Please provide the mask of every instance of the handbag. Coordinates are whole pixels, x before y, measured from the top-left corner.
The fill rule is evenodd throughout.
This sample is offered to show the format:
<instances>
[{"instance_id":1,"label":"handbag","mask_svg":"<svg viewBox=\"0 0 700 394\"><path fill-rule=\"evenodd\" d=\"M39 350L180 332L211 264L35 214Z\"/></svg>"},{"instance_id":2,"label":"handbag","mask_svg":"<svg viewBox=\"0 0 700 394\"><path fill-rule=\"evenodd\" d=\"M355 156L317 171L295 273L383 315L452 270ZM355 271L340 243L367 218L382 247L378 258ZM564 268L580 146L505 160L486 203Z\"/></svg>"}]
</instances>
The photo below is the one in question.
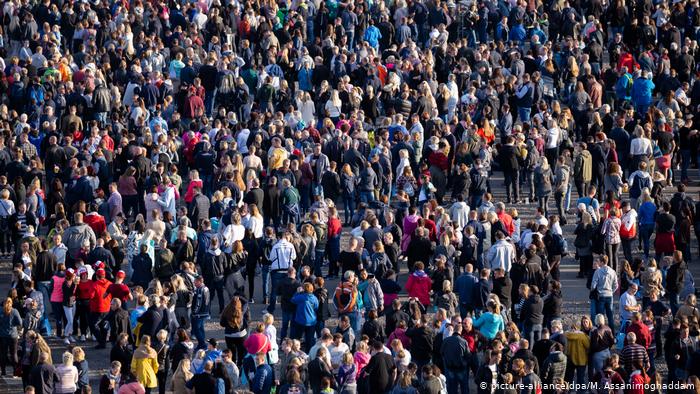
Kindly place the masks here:
<instances>
[{"instance_id":1,"label":"handbag","mask_svg":"<svg viewBox=\"0 0 700 394\"><path fill-rule=\"evenodd\" d=\"M589 295L589 299L592 300L598 301L599 299L599 293L596 287L595 289L591 289Z\"/></svg>"}]
</instances>

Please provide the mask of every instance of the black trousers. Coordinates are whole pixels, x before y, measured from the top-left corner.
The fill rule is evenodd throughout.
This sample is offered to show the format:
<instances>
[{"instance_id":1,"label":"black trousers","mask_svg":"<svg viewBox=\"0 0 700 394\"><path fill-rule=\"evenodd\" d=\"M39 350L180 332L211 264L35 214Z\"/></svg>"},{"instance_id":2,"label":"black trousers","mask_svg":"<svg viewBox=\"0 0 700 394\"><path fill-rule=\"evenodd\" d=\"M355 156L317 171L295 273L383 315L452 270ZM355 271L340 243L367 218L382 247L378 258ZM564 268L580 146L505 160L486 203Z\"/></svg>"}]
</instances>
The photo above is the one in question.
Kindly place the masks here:
<instances>
[{"instance_id":1,"label":"black trousers","mask_svg":"<svg viewBox=\"0 0 700 394\"><path fill-rule=\"evenodd\" d=\"M17 351L18 349L18 339L9 337L0 337L0 368L2 375L6 375L6 368L8 365L13 368L17 365L18 359ZM11 373L15 372L13 370Z\"/></svg>"}]
</instances>

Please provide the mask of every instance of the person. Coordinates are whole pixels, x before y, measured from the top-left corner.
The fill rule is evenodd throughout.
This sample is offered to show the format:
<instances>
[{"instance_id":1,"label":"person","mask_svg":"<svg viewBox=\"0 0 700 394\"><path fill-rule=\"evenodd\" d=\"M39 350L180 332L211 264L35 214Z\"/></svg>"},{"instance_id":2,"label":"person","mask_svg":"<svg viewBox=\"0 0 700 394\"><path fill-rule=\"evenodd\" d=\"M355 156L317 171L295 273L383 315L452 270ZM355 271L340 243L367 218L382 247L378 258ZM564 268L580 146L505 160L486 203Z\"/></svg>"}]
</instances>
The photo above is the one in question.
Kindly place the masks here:
<instances>
[{"instance_id":1,"label":"person","mask_svg":"<svg viewBox=\"0 0 700 394\"><path fill-rule=\"evenodd\" d=\"M36 393L45 394L53 393L59 381L59 376L57 370L49 360L50 354L41 352L38 357L38 363L31 369L29 381L34 388Z\"/></svg>"},{"instance_id":2,"label":"person","mask_svg":"<svg viewBox=\"0 0 700 394\"><path fill-rule=\"evenodd\" d=\"M363 374L368 378L369 386L380 392L388 392L391 388L393 383L396 379L397 369L392 357L383 351L383 344L375 340L372 344L372 355L368 364L363 369Z\"/></svg>"},{"instance_id":3,"label":"person","mask_svg":"<svg viewBox=\"0 0 700 394\"><path fill-rule=\"evenodd\" d=\"M296 305L294 323L293 336L300 340L303 334L306 351L309 351L314 343L314 339L316 322L316 312L319 307L318 299L313 295L314 287L311 283L304 283L301 287L297 289L297 293L292 297L291 302Z\"/></svg>"},{"instance_id":4,"label":"person","mask_svg":"<svg viewBox=\"0 0 700 394\"><path fill-rule=\"evenodd\" d=\"M608 256L604 256L598 260L599 268L595 270L591 283L592 300L595 301L595 311L592 315L599 313L605 313L611 329L614 331L614 319L612 309L613 299L613 295L619 287L616 273L608 264Z\"/></svg>"},{"instance_id":5,"label":"person","mask_svg":"<svg viewBox=\"0 0 700 394\"><path fill-rule=\"evenodd\" d=\"M81 391L85 387L90 387L90 382L89 373L90 375L89 365L84 351L79 345L73 348L72 352L74 359L74 364L76 367L78 372L78 376L77 391Z\"/></svg>"},{"instance_id":6,"label":"person","mask_svg":"<svg viewBox=\"0 0 700 394\"><path fill-rule=\"evenodd\" d=\"M77 385L79 378L79 374L77 368L73 365L74 359L72 353L68 352L64 352L62 358L63 363L56 368L57 379L54 391L54 393L67 394L75 393L77 389Z\"/></svg>"},{"instance_id":7,"label":"person","mask_svg":"<svg viewBox=\"0 0 700 394\"><path fill-rule=\"evenodd\" d=\"M442 343L440 352L443 359L443 364L445 368L446 384L448 393L460 393L464 394L469 392L469 369L471 354L467 341L462 336L462 325L457 323L454 327L450 326L446 326L445 337Z\"/></svg>"},{"instance_id":8,"label":"person","mask_svg":"<svg viewBox=\"0 0 700 394\"><path fill-rule=\"evenodd\" d=\"M99 394L111 394L115 392L118 388L121 381L121 363L118 361L114 361L110 363L110 367L106 373L101 376L99 386Z\"/></svg>"},{"instance_id":9,"label":"person","mask_svg":"<svg viewBox=\"0 0 700 394\"><path fill-rule=\"evenodd\" d=\"M240 296L234 296L226 307L221 315L220 324L225 330L224 335L227 347L233 353L233 360L238 363L241 363L246 354L244 344L247 334L247 329L249 324L250 314L246 300Z\"/></svg>"},{"instance_id":10,"label":"person","mask_svg":"<svg viewBox=\"0 0 700 394\"><path fill-rule=\"evenodd\" d=\"M210 318L210 302L211 302L209 290L205 285L203 277L197 277L194 282L194 287L195 287L191 309L192 327L192 334L198 341L197 349L206 349L205 336L205 331L204 327L205 321Z\"/></svg>"},{"instance_id":11,"label":"person","mask_svg":"<svg viewBox=\"0 0 700 394\"><path fill-rule=\"evenodd\" d=\"M13 308L13 300L10 298L6 298L3 304L3 309L0 315L0 372L5 376L8 366L14 370L18 365L18 348L19 332L23 325L22 319L17 309Z\"/></svg>"},{"instance_id":12,"label":"person","mask_svg":"<svg viewBox=\"0 0 700 394\"><path fill-rule=\"evenodd\" d=\"M147 394L151 393L153 389L158 386L157 371L158 373L158 355L155 350L151 347L151 341L150 336L144 334L141 338L139 347L134 351L130 368L136 378L145 388Z\"/></svg>"}]
</instances>

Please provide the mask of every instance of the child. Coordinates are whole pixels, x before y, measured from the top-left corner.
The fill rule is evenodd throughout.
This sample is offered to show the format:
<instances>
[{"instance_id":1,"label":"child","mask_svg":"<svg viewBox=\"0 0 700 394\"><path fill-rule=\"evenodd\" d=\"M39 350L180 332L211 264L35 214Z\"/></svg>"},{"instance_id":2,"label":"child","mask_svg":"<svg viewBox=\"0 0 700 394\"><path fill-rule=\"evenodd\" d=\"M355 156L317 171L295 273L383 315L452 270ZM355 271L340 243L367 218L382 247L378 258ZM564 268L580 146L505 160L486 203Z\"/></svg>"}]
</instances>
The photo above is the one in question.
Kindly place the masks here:
<instances>
[{"instance_id":1,"label":"child","mask_svg":"<svg viewBox=\"0 0 700 394\"><path fill-rule=\"evenodd\" d=\"M322 380L321 385L321 393L326 394L336 394L336 392L331 386L331 382L330 378L326 377L325 376Z\"/></svg>"},{"instance_id":2,"label":"child","mask_svg":"<svg viewBox=\"0 0 700 394\"><path fill-rule=\"evenodd\" d=\"M89 374L89 367L88 362L85 357L85 354L82 348L78 346L73 348L72 352L74 360L74 364L78 371L78 383L77 385L79 389L88 388L90 387Z\"/></svg>"},{"instance_id":3,"label":"child","mask_svg":"<svg viewBox=\"0 0 700 394\"><path fill-rule=\"evenodd\" d=\"M274 315L267 313L263 317L264 329L264 333L268 338L271 345L271 349L268 353L269 363L272 365L279 363L279 348L277 342L276 332L276 328L274 325Z\"/></svg>"},{"instance_id":4,"label":"child","mask_svg":"<svg viewBox=\"0 0 700 394\"><path fill-rule=\"evenodd\" d=\"M209 361L215 363L221 359L221 351L217 349L218 344L215 338L210 338L208 341L208 347L205 354L205 358L204 362Z\"/></svg>"}]
</instances>

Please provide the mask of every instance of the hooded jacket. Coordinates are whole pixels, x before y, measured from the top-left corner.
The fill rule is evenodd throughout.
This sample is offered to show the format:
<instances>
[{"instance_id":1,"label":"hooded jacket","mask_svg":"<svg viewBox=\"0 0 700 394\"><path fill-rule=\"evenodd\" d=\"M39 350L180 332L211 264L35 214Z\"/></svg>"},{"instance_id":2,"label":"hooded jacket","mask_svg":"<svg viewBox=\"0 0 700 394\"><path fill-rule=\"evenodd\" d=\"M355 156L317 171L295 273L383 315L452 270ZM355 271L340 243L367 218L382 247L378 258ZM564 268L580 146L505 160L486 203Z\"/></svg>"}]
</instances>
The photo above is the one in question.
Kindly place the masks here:
<instances>
[{"instance_id":1,"label":"hooded jacket","mask_svg":"<svg viewBox=\"0 0 700 394\"><path fill-rule=\"evenodd\" d=\"M558 351L556 352L552 352L545 360L542 367L541 376L543 383L551 384L560 379L564 380L567 362L566 356L562 352Z\"/></svg>"},{"instance_id":2,"label":"hooded jacket","mask_svg":"<svg viewBox=\"0 0 700 394\"><path fill-rule=\"evenodd\" d=\"M409 297L416 297L423 306L430 305L430 292L432 284L432 281L423 270L417 270L410 275L406 285L406 289L408 293Z\"/></svg>"},{"instance_id":3,"label":"hooded jacket","mask_svg":"<svg viewBox=\"0 0 700 394\"><path fill-rule=\"evenodd\" d=\"M366 310L371 310L373 309L379 311L384 304L384 295L380 285L376 278L370 278L358 284L358 291L362 294L363 300L364 305Z\"/></svg>"},{"instance_id":4,"label":"hooded jacket","mask_svg":"<svg viewBox=\"0 0 700 394\"><path fill-rule=\"evenodd\" d=\"M139 382L147 388L154 388L158 386L156 374L158 370L159 366L157 359L157 354L155 350L149 347L142 345L134 351L134 352L131 364L131 370L134 374Z\"/></svg>"},{"instance_id":5,"label":"hooded jacket","mask_svg":"<svg viewBox=\"0 0 700 394\"><path fill-rule=\"evenodd\" d=\"M200 264L202 268L202 273L206 282L209 283L214 280L222 280L225 275L227 257L222 252L220 248L214 249L209 248L204 256L203 260Z\"/></svg>"},{"instance_id":6,"label":"hooded jacket","mask_svg":"<svg viewBox=\"0 0 700 394\"><path fill-rule=\"evenodd\" d=\"M296 305L295 322L300 325L307 327L315 325L317 320L316 315L316 311L318 310L319 304L318 300L314 294L302 292L304 293L298 293L290 300Z\"/></svg>"}]
</instances>

